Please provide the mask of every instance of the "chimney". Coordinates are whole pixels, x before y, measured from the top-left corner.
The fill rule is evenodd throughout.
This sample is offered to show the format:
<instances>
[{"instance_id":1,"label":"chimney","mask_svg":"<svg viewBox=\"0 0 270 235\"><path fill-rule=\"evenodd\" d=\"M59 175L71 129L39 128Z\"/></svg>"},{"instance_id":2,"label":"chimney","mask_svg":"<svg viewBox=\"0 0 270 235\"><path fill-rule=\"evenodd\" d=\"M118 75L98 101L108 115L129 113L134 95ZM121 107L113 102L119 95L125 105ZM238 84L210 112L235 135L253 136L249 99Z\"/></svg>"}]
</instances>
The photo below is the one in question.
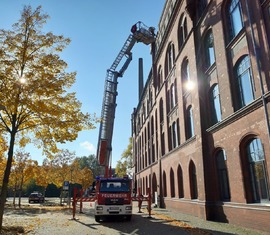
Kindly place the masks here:
<instances>
[{"instance_id":1,"label":"chimney","mask_svg":"<svg viewBox=\"0 0 270 235\"><path fill-rule=\"evenodd\" d=\"M138 70L139 68L138 75L139 73L138 77L139 75L138 80L138 86L139 84L138 89L139 89L138 92L139 92L138 94L139 98L138 96L139 100L140 100L143 90L144 85L143 72L143 59L141 58L139 58L139 66Z\"/></svg>"}]
</instances>

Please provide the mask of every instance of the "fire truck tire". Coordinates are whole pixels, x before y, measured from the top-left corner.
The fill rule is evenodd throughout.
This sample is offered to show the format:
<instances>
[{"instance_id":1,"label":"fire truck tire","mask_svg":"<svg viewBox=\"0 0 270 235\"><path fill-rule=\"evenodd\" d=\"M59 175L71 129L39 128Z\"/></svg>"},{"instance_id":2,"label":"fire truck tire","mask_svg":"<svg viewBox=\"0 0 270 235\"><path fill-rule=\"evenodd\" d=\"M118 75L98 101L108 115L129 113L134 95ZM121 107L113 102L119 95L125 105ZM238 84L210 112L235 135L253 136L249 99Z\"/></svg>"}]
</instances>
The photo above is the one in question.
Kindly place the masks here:
<instances>
[{"instance_id":1,"label":"fire truck tire","mask_svg":"<svg viewBox=\"0 0 270 235\"><path fill-rule=\"evenodd\" d=\"M127 215L126 218L127 221L131 221L132 215Z\"/></svg>"},{"instance_id":2,"label":"fire truck tire","mask_svg":"<svg viewBox=\"0 0 270 235\"><path fill-rule=\"evenodd\" d=\"M95 220L96 222L100 222L100 216L95 216Z\"/></svg>"}]
</instances>

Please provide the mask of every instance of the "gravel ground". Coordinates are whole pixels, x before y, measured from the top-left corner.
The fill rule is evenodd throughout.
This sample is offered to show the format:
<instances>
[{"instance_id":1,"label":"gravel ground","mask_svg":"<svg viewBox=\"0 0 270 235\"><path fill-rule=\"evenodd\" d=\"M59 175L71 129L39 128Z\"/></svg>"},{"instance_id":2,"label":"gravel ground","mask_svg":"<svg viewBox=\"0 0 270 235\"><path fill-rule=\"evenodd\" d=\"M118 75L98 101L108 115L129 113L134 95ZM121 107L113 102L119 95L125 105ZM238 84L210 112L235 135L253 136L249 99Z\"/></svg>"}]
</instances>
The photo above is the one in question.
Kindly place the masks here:
<instances>
[{"instance_id":1,"label":"gravel ground","mask_svg":"<svg viewBox=\"0 0 270 235\"><path fill-rule=\"evenodd\" d=\"M95 234L107 234L110 229L105 226L98 226L98 223L93 222L89 223L89 217L94 221L93 214L89 211L85 214L77 214L74 216L80 220L74 221L72 214L72 210L64 206L32 206L25 206L21 209L17 208L7 207L4 214L3 223L3 228L9 228L2 233L6 235L17 234L27 234L31 235L33 234L44 235L77 234L78 232L82 235L91 234L88 232L93 230ZM177 226L182 228L187 234L198 235L219 235L223 234L229 235L233 234L242 235L265 235L270 233L264 233L227 224L214 222L205 221L199 218L158 208L153 208L151 216L155 219L166 223L172 226ZM138 209L135 205L134 212L137 216L146 216L148 212L145 208L141 210L145 213L139 214ZM110 235L117 234L124 234L115 229L110 232ZM88 228L94 228L92 230ZM95 228L98 231L94 231Z\"/></svg>"}]
</instances>

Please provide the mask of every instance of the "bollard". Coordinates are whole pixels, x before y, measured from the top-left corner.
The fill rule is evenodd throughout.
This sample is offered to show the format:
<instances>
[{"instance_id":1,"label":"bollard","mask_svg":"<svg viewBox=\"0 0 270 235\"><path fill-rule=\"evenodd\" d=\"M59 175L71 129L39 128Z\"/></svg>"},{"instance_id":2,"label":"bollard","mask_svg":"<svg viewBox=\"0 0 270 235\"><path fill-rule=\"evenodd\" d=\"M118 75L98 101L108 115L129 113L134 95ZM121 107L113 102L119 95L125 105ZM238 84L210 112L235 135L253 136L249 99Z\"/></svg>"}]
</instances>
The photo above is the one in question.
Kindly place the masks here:
<instances>
[{"instance_id":1,"label":"bollard","mask_svg":"<svg viewBox=\"0 0 270 235\"><path fill-rule=\"evenodd\" d=\"M81 189L80 192L80 212L78 213L83 213L82 210L82 203L83 193L83 189Z\"/></svg>"},{"instance_id":2,"label":"bollard","mask_svg":"<svg viewBox=\"0 0 270 235\"><path fill-rule=\"evenodd\" d=\"M138 213L142 213L141 208L142 204L143 196L141 192L141 188L139 186L138 191L138 205L139 209Z\"/></svg>"},{"instance_id":3,"label":"bollard","mask_svg":"<svg viewBox=\"0 0 270 235\"><path fill-rule=\"evenodd\" d=\"M77 189L78 188L74 187L73 196L72 206L73 208L72 212L73 218L72 216L71 220L76 220L75 216L76 212L76 205L77 197L76 199L77 193Z\"/></svg>"},{"instance_id":4,"label":"bollard","mask_svg":"<svg viewBox=\"0 0 270 235\"><path fill-rule=\"evenodd\" d=\"M149 214L148 218L152 218L151 215L151 190L152 189L148 188L148 212Z\"/></svg>"}]
</instances>

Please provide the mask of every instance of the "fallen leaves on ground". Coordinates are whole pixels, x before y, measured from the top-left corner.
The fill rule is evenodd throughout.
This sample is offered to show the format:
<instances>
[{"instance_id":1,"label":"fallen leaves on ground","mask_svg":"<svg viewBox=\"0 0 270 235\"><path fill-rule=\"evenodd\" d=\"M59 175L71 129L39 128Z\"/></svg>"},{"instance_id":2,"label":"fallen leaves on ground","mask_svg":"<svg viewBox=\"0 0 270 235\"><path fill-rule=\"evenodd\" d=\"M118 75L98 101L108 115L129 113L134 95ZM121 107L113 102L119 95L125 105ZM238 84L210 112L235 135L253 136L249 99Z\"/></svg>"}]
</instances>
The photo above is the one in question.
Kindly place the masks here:
<instances>
[{"instance_id":1,"label":"fallen leaves on ground","mask_svg":"<svg viewBox=\"0 0 270 235\"><path fill-rule=\"evenodd\" d=\"M169 224L173 226L177 226L183 229L187 230L193 235L210 235L213 234L209 232L198 228L195 228L188 224L188 223L177 220L169 216L162 214L155 213L151 212L151 216L152 215L156 218L166 221Z\"/></svg>"}]
</instances>

